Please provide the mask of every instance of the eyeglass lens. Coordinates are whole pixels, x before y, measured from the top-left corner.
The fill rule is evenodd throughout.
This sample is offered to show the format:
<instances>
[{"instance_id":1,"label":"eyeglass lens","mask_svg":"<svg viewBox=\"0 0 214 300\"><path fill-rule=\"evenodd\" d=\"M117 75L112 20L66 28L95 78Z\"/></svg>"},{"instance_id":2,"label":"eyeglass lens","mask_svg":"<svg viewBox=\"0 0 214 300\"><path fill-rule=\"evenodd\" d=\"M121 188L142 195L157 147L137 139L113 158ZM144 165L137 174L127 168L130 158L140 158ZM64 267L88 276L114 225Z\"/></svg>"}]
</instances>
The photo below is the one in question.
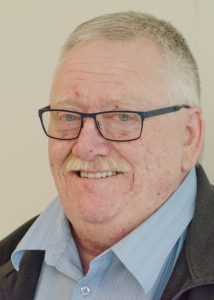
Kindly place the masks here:
<instances>
[{"instance_id":1,"label":"eyeglass lens","mask_svg":"<svg viewBox=\"0 0 214 300\"><path fill-rule=\"evenodd\" d=\"M138 138L141 132L142 123L141 118L137 113L131 112L104 112L96 115L96 124L97 128L103 137L107 139L120 141L127 140L132 140ZM64 139L72 139L78 137L79 133L81 129L81 118L80 114L72 112L60 111L45 111L43 114L43 123L46 133L50 136L55 138Z\"/></svg>"}]
</instances>

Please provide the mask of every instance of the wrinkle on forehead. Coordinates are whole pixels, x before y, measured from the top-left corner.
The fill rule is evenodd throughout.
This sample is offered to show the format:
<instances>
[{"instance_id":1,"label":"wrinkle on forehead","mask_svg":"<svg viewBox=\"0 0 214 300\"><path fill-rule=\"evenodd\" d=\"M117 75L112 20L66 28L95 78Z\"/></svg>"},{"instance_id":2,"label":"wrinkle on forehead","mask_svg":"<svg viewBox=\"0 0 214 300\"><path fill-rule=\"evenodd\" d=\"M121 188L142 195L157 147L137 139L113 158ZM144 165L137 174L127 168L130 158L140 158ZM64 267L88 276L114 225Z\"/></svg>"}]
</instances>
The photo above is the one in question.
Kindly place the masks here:
<instances>
[{"instance_id":1,"label":"wrinkle on forehead","mask_svg":"<svg viewBox=\"0 0 214 300\"><path fill-rule=\"evenodd\" d=\"M141 65L148 66L148 71L152 65L158 67L162 62L160 51L154 43L148 40L136 40L134 41L93 41L80 44L71 49L60 65L58 69L59 72L63 70L70 70L89 73L93 72L101 75L105 73L113 76L121 72L130 73L140 73Z\"/></svg>"},{"instance_id":2,"label":"wrinkle on forehead","mask_svg":"<svg viewBox=\"0 0 214 300\"><path fill-rule=\"evenodd\" d=\"M58 79L62 78L61 84L68 87L67 94L71 93L70 96L66 94L65 88L63 88L63 95L60 91L59 94L55 93L55 89L53 88L51 96L51 102L61 102L68 99L68 100L72 99L72 101L76 98L89 98L90 94L87 95L87 90L81 87L92 86L96 89L101 91L99 97L106 101L108 100L108 103L114 101L114 102L119 101L125 103L131 102L130 97L134 101L135 97L132 96L130 91L126 96L124 101L124 93L120 94L117 93L115 87L120 86L122 91L124 91L135 82L139 85L141 84L140 75L136 70L129 69L128 67L110 67L95 69L94 66L91 69L91 64L88 68L88 64L84 64L84 68L81 69L79 64L69 64L63 72L56 77L55 86L53 87L57 87ZM102 91L102 87L109 86L110 88L109 95L106 95L106 89Z\"/></svg>"},{"instance_id":3,"label":"wrinkle on forehead","mask_svg":"<svg viewBox=\"0 0 214 300\"><path fill-rule=\"evenodd\" d=\"M96 58L93 62L85 61L71 61L67 62L62 66L66 65L67 70L68 68L73 70L80 71L91 72L91 70L98 70L100 69L101 74L103 70L107 71L112 69L114 70L123 71L136 72L136 68L137 68L140 62L138 60L138 63L132 60L123 61L125 60L119 61L111 58L107 58L104 60L96 60Z\"/></svg>"},{"instance_id":4,"label":"wrinkle on forehead","mask_svg":"<svg viewBox=\"0 0 214 300\"><path fill-rule=\"evenodd\" d=\"M136 76L140 76L139 71L136 64L134 64L130 61L124 62L123 60L122 62L109 60L109 62L103 61L96 61L96 59L93 63L89 62L73 62L69 61L63 65L56 76L56 78L61 76L62 73L66 76L71 75L71 79L74 75L74 80L79 80L87 78L87 80L93 80L93 78L97 78L97 81L102 81L105 76L107 80L110 76L114 81L114 79L123 77L124 78Z\"/></svg>"},{"instance_id":5,"label":"wrinkle on forehead","mask_svg":"<svg viewBox=\"0 0 214 300\"><path fill-rule=\"evenodd\" d=\"M51 93L51 101L57 102L62 101L62 97L74 100L76 95L82 97L81 101L85 98L95 97L97 96L106 100L120 101L122 99L129 99L120 102L129 103L130 99L132 103L134 99L136 100L149 97L154 94L152 90L162 90L163 82L161 77L162 61L160 56L156 48L148 46L140 45L135 53L136 47L127 43L122 45L115 43L102 42L101 44L91 43L88 45L81 45L75 49L75 47L69 52L57 70L54 80ZM110 92L106 92L109 87ZM153 100L157 95L153 95Z\"/></svg>"},{"instance_id":6,"label":"wrinkle on forehead","mask_svg":"<svg viewBox=\"0 0 214 300\"><path fill-rule=\"evenodd\" d=\"M79 100L74 98L70 98L69 96L57 96L59 97L55 97L52 99L51 100L52 103L56 104L56 108L58 105L62 106L71 105L79 105ZM128 98L116 97L112 99L105 99L109 106L110 105L116 107L120 105L121 104L127 104L131 105L136 104L138 103L137 99ZM139 98L138 100L140 100Z\"/></svg>"}]
</instances>

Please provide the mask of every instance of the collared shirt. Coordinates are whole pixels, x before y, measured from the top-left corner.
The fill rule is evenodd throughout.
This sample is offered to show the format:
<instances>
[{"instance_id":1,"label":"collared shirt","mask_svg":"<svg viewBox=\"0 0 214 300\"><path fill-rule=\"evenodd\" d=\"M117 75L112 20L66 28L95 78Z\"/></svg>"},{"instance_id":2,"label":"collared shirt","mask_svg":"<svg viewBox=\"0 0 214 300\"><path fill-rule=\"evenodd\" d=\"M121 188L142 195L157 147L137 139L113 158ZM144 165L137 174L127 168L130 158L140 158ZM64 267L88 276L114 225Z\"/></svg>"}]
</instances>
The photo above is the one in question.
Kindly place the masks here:
<instances>
[{"instance_id":1,"label":"collared shirt","mask_svg":"<svg viewBox=\"0 0 214 300\"><path fill-rule=\"evenodd\" d=\"M80 300L84 299L97 300L122 300L133 299L137 300L150 299L159 300L169 279L178 256L182 247L187 227L193 216L195 204L197 180L194 168L185 179L175 192L155 213L136 229L120 241L91 261L88 273L84 275L82 269L80 260L77 249L69 228L69 224L62 207L57 197L40 216L28 231L15 250L12 255L12 262L15 268L19 271L19 265L23 254L25 250L45 250L45 257L35 296L35 300L42 300L46 299L57 300Z\"/></svg>"}]
</instances>

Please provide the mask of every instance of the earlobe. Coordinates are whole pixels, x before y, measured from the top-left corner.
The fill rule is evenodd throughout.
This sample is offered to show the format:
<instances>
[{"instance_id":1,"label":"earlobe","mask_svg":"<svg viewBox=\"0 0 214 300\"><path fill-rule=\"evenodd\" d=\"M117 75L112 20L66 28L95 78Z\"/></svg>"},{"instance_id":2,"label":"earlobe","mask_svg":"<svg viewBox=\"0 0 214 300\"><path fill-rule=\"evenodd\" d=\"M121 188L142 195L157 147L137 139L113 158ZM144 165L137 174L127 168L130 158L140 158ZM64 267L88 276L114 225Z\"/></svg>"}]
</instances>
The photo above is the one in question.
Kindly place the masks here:
<instances>
[{"instance_id":1,"label":"earlobe","mask_svg":"<svg viewBox=\"0 0 214 300\"><path fill-rule=\"evenodd\" d=\"M197 162L202 149L204 140L205 124L202 111L200 107L198 107L188 108L186 122L184 133L183 147L182 166L182 171L184 172L188 172Z\"/></svg>"}]
</instances>

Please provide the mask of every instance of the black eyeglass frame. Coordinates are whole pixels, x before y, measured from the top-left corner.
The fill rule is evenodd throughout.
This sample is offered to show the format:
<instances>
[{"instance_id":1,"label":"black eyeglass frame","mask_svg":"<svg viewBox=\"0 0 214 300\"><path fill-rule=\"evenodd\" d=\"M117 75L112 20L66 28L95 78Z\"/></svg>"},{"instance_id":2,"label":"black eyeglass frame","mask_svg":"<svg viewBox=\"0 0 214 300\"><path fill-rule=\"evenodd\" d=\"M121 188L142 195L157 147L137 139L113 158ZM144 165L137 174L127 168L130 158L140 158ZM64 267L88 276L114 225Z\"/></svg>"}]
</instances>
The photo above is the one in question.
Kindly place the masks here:
<instances>
[{"instance_id":1,"label":"black eyeglass frame","mask_svg":"<svg viewBox=\"0 0 214 300\"><path fill-rule=\"evenodd\" d=\"M45 107L38 110L38 113L44 133L50 138L56 139L59 140L73 140L78 138L84 125L83 119L86 118L93 118L95 122L97 128L99 132L103 138L110 141L121 142L133 141L139 139L141 136L143 127L143 123L146 118L152 117L169 113L178 111L182 108L188 108L191 106L185 105L179 105L162 108L148 111L138 111L122 110L102 111L95 113L85 113L74 111L62 109L51 109L50 105ZM96 116L100 114L111 113L133 113L138 114L141 118L141 129L139 134L138 137L134 138L135 139L119 140L111 139L104 137L99 127L99 124L97 120L96 121ZM74 113L79 115L81 119L80 129L76 137L72 138L59 138L49 135L44 125L43 120L43 116L42 118L43 113L50 111L48 112L54 111L52 112L57 111L65 112Z\"/></svg>"}]
</instances>

